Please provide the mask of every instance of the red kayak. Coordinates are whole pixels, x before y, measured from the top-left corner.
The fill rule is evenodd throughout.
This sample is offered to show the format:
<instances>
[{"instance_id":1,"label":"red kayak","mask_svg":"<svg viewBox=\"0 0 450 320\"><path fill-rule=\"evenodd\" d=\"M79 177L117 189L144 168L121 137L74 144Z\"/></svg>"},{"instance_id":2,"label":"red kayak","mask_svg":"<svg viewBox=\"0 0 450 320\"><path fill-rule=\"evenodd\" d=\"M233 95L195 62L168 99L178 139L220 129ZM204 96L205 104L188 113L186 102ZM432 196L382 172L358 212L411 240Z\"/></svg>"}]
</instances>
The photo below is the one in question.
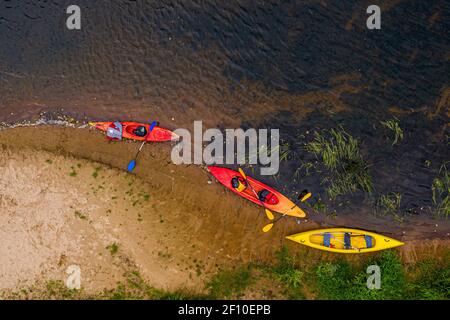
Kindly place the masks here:
<instances>
[{"instance_id":1,"label":"red kayak","mask_svg":"<svg viewBox=\"0 0 450 320\"><path fill-rule=\"evenodd\" d=\"M267 209L291 216L302 218L306 216L305 212L289 199L277 191L259 181L247 176L247 181L253 188L260 197L259 201L255 194L249 186L245 188L245 190L238 192L232 185L233 178L243 179L242 175L239 172L226 168L214 166L208 166L208 169L217 180L235 193L259 205L262 205L260 200L264 199L264 205Z\"/></svg>"},{"instance_id":2,"label":"red kayak","mask_svg":"<svg viewBox=\"0 0 450 320\"><path fill-rule=\"evenodd\" d=\"M135 140L140 141L144 141L146 136L148 141L157 142L169 141L178 140L179 136L173 132L167 129L155 126L151 133L147 135L148 130L149 130L150 124L141 123L135 122L121 122L123 128L122 133L123 138ZM89 122L89 126L90 125L102 131L106 132L113 122Z\"/></svg>"}]
</instances>

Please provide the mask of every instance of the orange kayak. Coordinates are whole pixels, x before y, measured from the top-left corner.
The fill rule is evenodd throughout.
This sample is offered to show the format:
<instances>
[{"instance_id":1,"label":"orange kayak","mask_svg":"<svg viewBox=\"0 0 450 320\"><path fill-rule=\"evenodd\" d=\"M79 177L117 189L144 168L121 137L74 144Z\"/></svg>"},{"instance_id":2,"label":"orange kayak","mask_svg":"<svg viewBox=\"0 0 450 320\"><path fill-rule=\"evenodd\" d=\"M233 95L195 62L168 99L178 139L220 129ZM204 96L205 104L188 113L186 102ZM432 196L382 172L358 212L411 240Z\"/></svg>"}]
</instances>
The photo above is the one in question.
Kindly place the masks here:
<instances>
[{"instance_id":1,"label":"orange kayak","mask_svg":"<svg viewBox=\"0 0 450 320\"><path fill-rule=\"evenodd\" d=\"M147 141L158 142L177 140L179 139L179 136L173 132L167 129L155 126L151 133L147 136ZM123 132L122 134L123 138L141 141L145 140L145 138L134 134L134 130L141 126L145 126L146 130L149 131L150 124L141 123L135 122L121 122L123 128ZM90 125L102 131L106 132L108 128L113 122L89 122L89 126Z\"/></svg>"},{"instance_id":2,"label":"orange kayak","mask_svg":"<svg viewBox=\"0 0 450 320\"><path fill-rule=\"evenodd\" d=\"M266 208L273 211L295 217L302 218L306 216L305 212L296 205L296 204L280 193L272 188L252 178L247 176L247 180L258 194L263 190L269 191L275 199L276 204L264 203ZM208 169L217 180L235 193L259 205L262 205L249 185L245 190L240 192L232 187L231 180L235 177L242 178L242 176L239 172L226 168L214 166L208 166Z\"/></svg>"}]
</instances>

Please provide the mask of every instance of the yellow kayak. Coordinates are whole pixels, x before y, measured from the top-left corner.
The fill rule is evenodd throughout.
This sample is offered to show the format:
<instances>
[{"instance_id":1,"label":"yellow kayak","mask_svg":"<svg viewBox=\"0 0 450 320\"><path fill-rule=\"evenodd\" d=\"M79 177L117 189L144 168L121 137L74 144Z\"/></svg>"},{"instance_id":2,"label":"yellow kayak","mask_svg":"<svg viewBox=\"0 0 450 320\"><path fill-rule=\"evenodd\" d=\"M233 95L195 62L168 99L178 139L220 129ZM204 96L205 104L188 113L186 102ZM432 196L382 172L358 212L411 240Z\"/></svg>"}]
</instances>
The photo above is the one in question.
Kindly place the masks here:
<instances>
[{"instance_id":1,"label":"yellow kayak","mask_svg":"<svg viewBox=\"0 0 450 320\"><path fill-rule=\"evenodd\" d=\"M361 230L346 228L330 228L326 229L313 230L288 236L285 238L314 248L337 253L364 253L377 251L392 248L403 245L405 244L400 241L381 235L372 232Z\"/></svg>"}]
</instances>

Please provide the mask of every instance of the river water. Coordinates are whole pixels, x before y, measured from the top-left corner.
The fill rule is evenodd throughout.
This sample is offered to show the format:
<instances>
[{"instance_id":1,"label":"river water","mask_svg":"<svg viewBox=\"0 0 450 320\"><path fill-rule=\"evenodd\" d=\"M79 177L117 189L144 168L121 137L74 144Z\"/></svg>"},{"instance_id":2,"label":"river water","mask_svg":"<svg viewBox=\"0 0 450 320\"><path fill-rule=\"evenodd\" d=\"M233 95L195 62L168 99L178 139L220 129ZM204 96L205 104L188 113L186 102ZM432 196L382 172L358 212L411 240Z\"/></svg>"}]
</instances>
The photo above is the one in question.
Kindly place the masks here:
<instances>
[{"instance_id":1,"label":"river water","mask_svg":"<svg viewBox=\"0 0 450 320\"><path fill-rule=\"evenodd\" d=\"M301 148L315 130L335 128L340 125L359 140L374 182L375 192L370 197L359 192L327 204L338 215L350 215L357 226L368 221L367 226L386 223L385 219L372 217L370 202L382 194L397 192L402 194L401 212L406 218L418 215L426 219L432 215L431 185L441 166L450 159L448 144L448 122L450 98L450 3L444 0L377 1L381 8L381 30L368 30L366 9L374 1L326 0L292 1L89 1L1 0L0 5L0 123L36 119L41 112L59 112L81 119L130 119L143 121L158 118L163 126L173 129L192 125L193 120L203 120L206 126L223 128L236 127L279 128L282 141L292 146L292 156L282 163L279 178L259 177L289 195L306 187L317 196L326 197L320 173L291 179L302 161L312 160ZM380 122L397 117L404 132L404 140L393 146ZM68 30L66 9L71 3L81 7L81 30ZM435 231L434 222L430 222L429 232Z\"/></svg>"}]
</instances>

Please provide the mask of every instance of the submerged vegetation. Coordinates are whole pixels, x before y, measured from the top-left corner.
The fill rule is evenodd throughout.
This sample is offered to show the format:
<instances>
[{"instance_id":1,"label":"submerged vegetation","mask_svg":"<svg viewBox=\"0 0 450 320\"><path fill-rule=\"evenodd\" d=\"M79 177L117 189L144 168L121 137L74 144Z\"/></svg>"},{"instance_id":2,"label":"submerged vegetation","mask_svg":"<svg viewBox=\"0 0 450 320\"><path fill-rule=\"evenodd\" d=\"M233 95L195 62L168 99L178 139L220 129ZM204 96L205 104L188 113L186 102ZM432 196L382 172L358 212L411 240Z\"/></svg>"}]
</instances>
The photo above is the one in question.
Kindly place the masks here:
<instances>
[{"instance_id":1,"label":"submerged vegetation","mask_svg":"<svg viewBox=\"0 0 450 320\"><path fill-rule=\"evenodd\" d=\"M450 215L450 174L445 164L440 168L438 177L433 180L432 187L432 199L435 206L435 214L439 217L443 217L448 218Z\"/></svg>"},{"instance_id":2,"label":"submerged vegetation","mask_svg":"<svg viewBox=\"0 0 450 320\"><path fill-rule=\"evenodd\" d=\"M392 131L394 135L392 145L394 145L403 140L403 131L400 126L399 124L399 120L396 118L385 121L380 121L381 125L382 125Z\"/></svg>"},{"instance_id":3,"label":"submerged vegetation","mask_svg":"<svg viewBox=\"0 0 450 320\"><path fill-rule=\"evenodd\" d=\"M399 219L399 212L402 196L400 193L392 193L385 195L381 195L378 200L376 206L377 212L378 212L384 215L391 215L398 219Z\"/></svg>"},{"instance_id":4,"label":"submerged vegetation","mask_svg":"<svg viewBox=\"0 0 450 320\"><path fill-rule=\"evenodd\" d=\"M322 132L315 132L314 139L306 144L306 150L314 154L321 162L330 174L321 181L327 185L327 193L332 200L341 195L356 192L358 189L369 193L373 191L372 179L368 171L368 166L365 162L360 152L359 145L359 141L346 132L342 127Z\"/></svg>"}]
</instances>

